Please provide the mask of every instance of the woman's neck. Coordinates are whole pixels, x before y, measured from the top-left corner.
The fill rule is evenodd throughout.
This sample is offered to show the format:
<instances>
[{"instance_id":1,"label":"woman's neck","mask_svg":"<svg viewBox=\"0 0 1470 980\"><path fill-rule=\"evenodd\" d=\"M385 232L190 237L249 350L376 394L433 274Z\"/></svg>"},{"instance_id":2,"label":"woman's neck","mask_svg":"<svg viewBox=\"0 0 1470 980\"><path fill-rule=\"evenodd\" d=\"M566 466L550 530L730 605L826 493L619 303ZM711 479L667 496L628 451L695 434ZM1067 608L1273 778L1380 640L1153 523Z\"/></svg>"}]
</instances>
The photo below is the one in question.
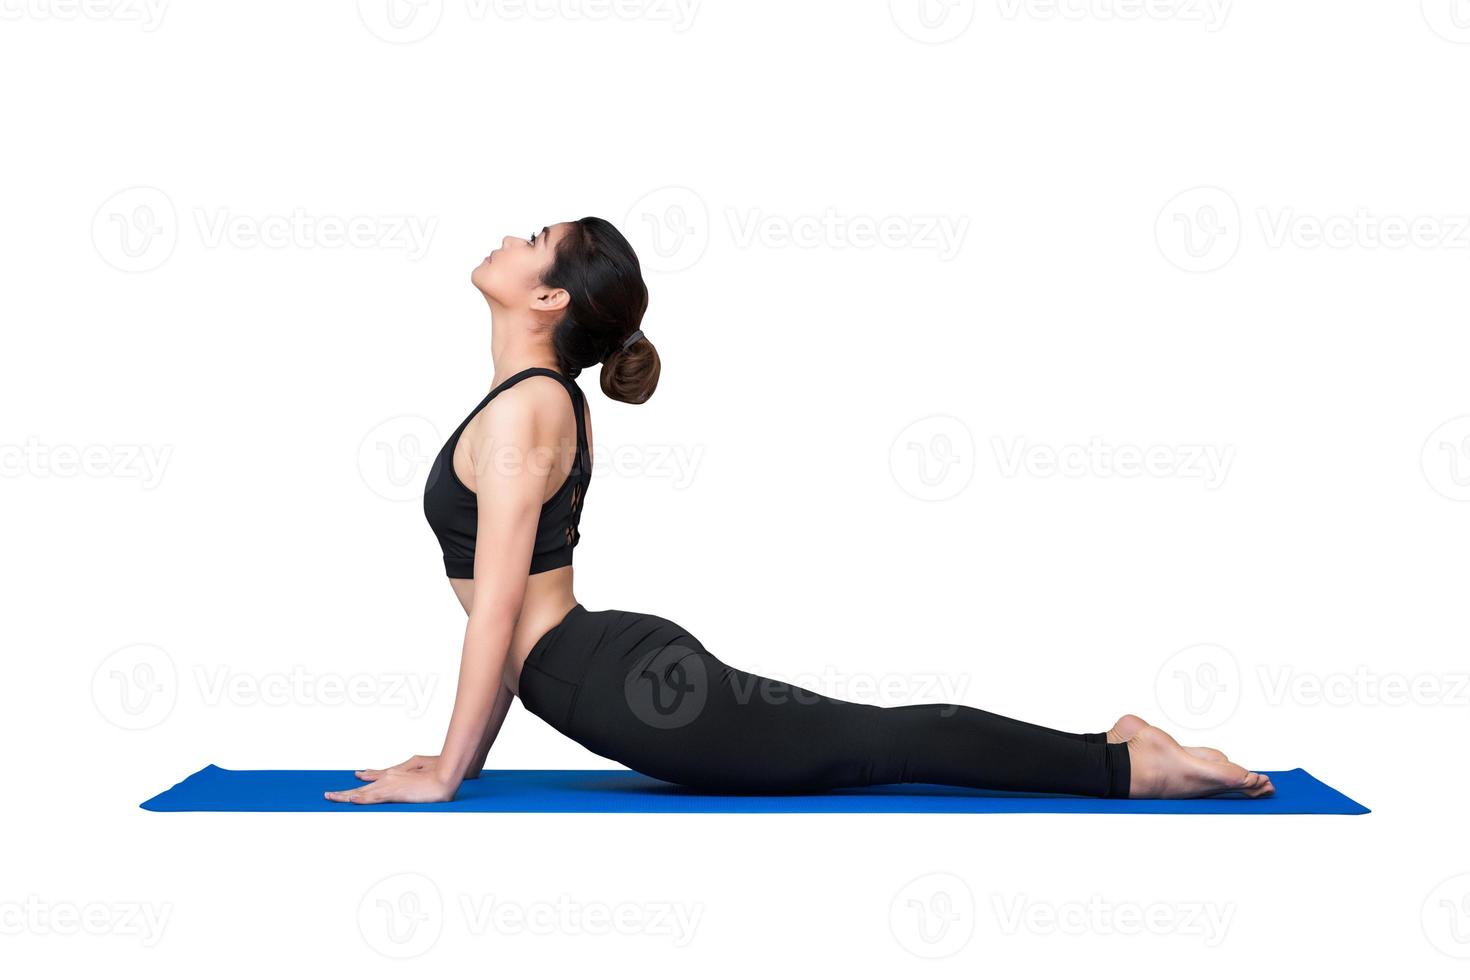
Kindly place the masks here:
<instances>
[{"instance_id":1,"label":"woman's neck","mask_svg":"<svg viewBox=\"0 0 1470 980\"><path fill-rule=\"evenodd\" d=\"M491 327L491 357L493 369L491 387L496 386L515 374L532 367L542 367L560 371L559 366L553 350L542 334L533 331L534 324L516 321L509 314L495 311L492 306Z\"/></svg>"}]
</instances>

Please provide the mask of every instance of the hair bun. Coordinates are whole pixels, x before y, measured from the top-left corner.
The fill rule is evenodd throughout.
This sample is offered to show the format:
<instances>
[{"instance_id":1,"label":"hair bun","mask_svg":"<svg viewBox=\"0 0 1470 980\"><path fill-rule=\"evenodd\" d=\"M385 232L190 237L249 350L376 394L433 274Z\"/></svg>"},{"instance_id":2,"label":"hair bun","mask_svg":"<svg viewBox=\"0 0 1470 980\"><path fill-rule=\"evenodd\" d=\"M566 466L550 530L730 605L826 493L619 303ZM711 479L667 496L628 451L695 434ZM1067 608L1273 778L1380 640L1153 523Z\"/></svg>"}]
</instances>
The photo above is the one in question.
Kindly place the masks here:
<instances>
[{"instance_id":1,"label":"hair bun","mask_svg":"<svg viewBox=\"0 0 1470 980\"><path fill-rule=\"evenodd\" d=\"M631 345L618 347L603 363L600 379L601 388L606 395L615 400L633 404L640 404L648 400L655 390L659 376L661 364L657 350L645 336L640 336Z\"/></svg>"}]
</instances>

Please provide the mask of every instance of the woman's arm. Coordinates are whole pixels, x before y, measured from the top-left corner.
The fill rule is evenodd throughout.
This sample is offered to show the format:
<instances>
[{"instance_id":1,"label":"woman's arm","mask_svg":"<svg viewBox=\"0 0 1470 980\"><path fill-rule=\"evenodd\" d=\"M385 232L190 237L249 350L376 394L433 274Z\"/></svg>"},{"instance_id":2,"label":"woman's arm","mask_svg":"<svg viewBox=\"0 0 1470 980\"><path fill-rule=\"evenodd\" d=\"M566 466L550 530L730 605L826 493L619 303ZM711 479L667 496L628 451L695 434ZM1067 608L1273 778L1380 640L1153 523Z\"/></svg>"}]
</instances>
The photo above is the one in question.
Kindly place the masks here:
<instances>
[{"instance_id":1,"label":"woman's arm","mask_svg":"<svg viewBox=\"0 0 1470 980\"><path fill-rule=\"evenodd\" d=\"M452 795L467 772L478 763L477 752L483 740L494 739L491 722L502 694L505 661L524 598L547 475L547 467L531 465L537 449L537 434L530 389L518 386L501 393L486 412L486 426L474 453L478 518L474 571L475 583L462 651L458 687L448 732L440 758L439 775Z\"/></svg>"},{"instance_id":2,"label":"woman's arm","mask_svg":"<svg viewBox=\"0 0 1470 980\"><path fill-rule=\"evenodd\" d=\"M499 691L484 733L469 766L464 775L464 779L474 779L480 776L489 752L502 726L515 695L502 679Z\"/></svg>"},{"instance_id":3,"label":"woman's arm","mask_svg":"<svg viewBox=\"0 0 1470 980\"><path fill-rule=\"evenodd\" d=\"M487 757L508 713L511 702L515 699L515 694L503 681L484 733L464 777L468 779L478 778L482 771ZM462 584L456 583L455 594L461 603L467 616L472 608L474 589L474 579ZM438 757L416 757L416 759L426 759L430 764L437 765ZM358 778L370 778L360 774ZM411 764L407 768L414 768Z\"/></svg>"},{"instance_id":4,"label":"woman's arm","mask_svg":"<svg viewBox=\"0 0 1470 980\"><path fill-rule=\"evenodd\" d=\"M503 669L526 590L535 537L550 464L536 465L540 460L533 386L522 384L500 393L483 414L484 423L472 448L475 474L478 517L474 570L475 583L463 645L456 697L445 742L436 764L411 771L385 771L370 785L356 790L326 793L326 798L346 802L432 802L452 799L467 772L483 763L479 748L493 739L505 714L496 710L504 690Z\"/></svg>"}]
</instances>

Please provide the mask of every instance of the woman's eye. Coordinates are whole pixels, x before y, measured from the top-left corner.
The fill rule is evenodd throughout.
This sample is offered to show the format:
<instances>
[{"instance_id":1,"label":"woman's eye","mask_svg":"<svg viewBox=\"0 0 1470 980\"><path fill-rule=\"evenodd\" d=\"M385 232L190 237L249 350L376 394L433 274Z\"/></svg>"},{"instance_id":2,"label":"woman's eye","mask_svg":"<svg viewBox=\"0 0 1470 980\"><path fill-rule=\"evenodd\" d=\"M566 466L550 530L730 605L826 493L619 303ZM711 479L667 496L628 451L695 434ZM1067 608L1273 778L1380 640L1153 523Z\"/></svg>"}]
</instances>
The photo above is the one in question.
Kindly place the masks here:
<instances>
[{"instance_id":1,"label":"woman's eye","mask_svg":"<svg viewBox=\"0 0 1470 980\"><path fill-rule=\"evenodd\" d=\"M531 245L534 246L536 242L536 238L538 233L533 233L528 240Z\"/></svg>"}]
</instances>

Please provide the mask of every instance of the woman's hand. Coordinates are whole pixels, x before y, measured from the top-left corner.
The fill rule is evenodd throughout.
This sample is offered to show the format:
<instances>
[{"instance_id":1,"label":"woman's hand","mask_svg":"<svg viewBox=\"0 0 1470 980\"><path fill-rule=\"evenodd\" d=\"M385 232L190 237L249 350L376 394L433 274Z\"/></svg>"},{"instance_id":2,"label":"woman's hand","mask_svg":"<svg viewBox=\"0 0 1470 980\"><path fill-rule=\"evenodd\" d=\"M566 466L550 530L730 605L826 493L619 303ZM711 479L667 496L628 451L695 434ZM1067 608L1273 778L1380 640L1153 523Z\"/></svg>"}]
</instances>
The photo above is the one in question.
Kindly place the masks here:
<instances>
[{"instance_id":1,"label":"woman's hand","mask_svg":"<svg viewBox=\"0 0 1470 980\"><path fill-rule=\"evenodd\" d=\"M354 772L355 777L361 780L371 782L377 780L388 773L436 772L439 756L416 755L404 762L386 769L367 769Z\"/></svg>"},{"instance_id":2,"label":"woman's hand","mask_svg":"<svg viewBox=\"0 0 1470 980\"><path fill-rule=\"evenodd\" d=\"M458 784L450 785L430 770L408 771L390 771L385 771L368 786L342 791L329 791L324 794L326 799L336 802L364 804L399 802L406 803L432 803L453 801Z\"/></svg>"}]
</instances>

